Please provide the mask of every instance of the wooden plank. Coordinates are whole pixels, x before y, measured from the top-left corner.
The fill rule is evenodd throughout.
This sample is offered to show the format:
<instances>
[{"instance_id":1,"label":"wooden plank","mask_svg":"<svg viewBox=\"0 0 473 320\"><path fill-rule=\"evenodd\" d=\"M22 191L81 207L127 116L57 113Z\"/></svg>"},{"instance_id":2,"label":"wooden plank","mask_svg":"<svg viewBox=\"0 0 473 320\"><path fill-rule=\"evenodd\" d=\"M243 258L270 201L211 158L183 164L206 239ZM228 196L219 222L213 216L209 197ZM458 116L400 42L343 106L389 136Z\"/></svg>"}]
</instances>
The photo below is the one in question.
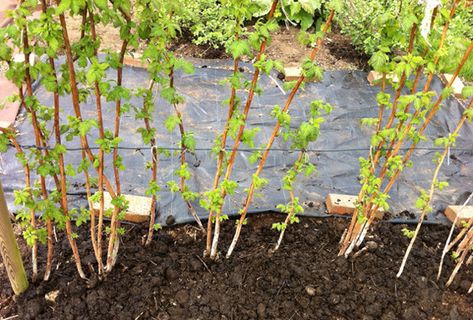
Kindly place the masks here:
<instances>
[{"instance_id":1,"label":"wooden plank","mask_svg":"<svg viewBox=\"0 0 473 320\"><path fill-rule=\"evenodd\" d=\"M367 79L370 85L373 86L379 85L382 79L382 73L381 73L374 71L370 71L368 74ZM390 80L395 83L399 82L399 80L397 76L393 74L387 74L386 79Z\"/></svg>"},{"instance_id":2,"label":"wooden plank","mask_svg":"<svg viewBox=\"0 0 473 320\"><path fill-rule=\"evenodd\" d=\"M331 193L326 196L326 205L328 214L348 215L352 215L356 209L355 204L357 201L357 196L340 194ZM384 210L378 209L376 216L378 219L382 219L384 215Z\"/></svg>"},{"instance_id":3,"label":"wooden plank","mask_svg":"<svg viewBox=\"0 0 473 320\"><path fill-rule=\"evenodd\" d=\"M146 197L124 194L125 199L129 202L129 207L125 215L124 220L137 223L140 223L148 221L150 217L151 205L151 197ZM108 192L104 192L104 209L107 210L115 208L111 203L112 198ZM93 205L93 210L97 216L99 214L100 204L96 201Z\"/></svg>"},{"instance_id":4,"label":"wooden plank","mask_svg":"<svg viewBox=\"0 0 473 320\"><path fill-rule=\"evenodd\" d=\"M445 213L446 217L453 223L458 216L458 218L456 224L457 227L461 227L464 222L466 222L473 217L473 206L466 206L461 210L462 206L460 205L451 205L446 208Z\"/></svg>"},{"instance_id":5,"label":"wooden plank","mask_svg":"<svg viewBox=\"0 0 473 320\"><path fill-rule=\"evenodd\" d=\"M285 67L284 70L284 80L287 81L295 81L299 79L302 71L303 70L299 67Z\"/></svg>"},{"instance_id":6,"label":"wooden plank","mask_svg":"<svg viewBox=\"0 0 473 320\"><path fill-rule=\"evenodd\" d=\"M123 64L128 66L138 68L142 68L146 69L148 66L148 64L147 63L142 61L141 56L141 54L137 53L135 53L132 55L125 54Z\"/></svg>"},{"instance_id":7,"label":"wooden plank","mask_svg":"<svg viewBox=\"0 0 473 320\"><path fill-rule=\"evenodd\" d=\"M453 93L455 96L456 97L461 99L462 98L462 91L464 87L464 85L460 78L458 77L456 77L452 84ZM445 85L449 83L453 77L453 75L451 74L442 74L440 77L442 81Z\"/></svg>"}]
</instances>

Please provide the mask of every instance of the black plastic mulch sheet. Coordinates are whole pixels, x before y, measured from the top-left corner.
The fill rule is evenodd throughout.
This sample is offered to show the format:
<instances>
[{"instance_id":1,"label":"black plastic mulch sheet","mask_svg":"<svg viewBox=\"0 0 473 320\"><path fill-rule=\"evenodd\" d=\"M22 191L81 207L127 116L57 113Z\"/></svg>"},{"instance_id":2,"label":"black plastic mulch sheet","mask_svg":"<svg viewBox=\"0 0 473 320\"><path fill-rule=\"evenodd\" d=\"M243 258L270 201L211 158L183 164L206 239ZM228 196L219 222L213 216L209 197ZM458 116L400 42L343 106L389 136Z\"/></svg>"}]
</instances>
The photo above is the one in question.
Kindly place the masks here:
<instances>
[{"instance_id":1,"label":"black plastic mulch sheet","mask_svg":"<svg viewBox=\"0 0 473 320\"><path fill-rule=\"evenodd\" d=\"M370 87L366 79L367 73L360 71L331 71L326 73L322 82L308 84L299 91L291 106L292 126L296 127L306 118L310 102L321 98L335 107L322 126L320 138L310 146L310 159L317 167L318 173L309 178L302 175L298 177L295 192L305 209L305 216L325 216L324 199L328 193L357 194L360 187L357 177L359 172L359 157L367 157L372 130L360 125L360 118L377 117L378 109L375 99L379 87ZM219 81L231 75L231 61L217 61L193 60L197 71L192 75L176 74L175 87L185 98L185 103L178 106L183 116L185 129L195 135L198 149L194 155L187 153L187 159L192 176L188 183L192 191L202 192L210 189L215 172L216 161L210 150L216 137L222 130L226 119L227 109L221 102L229 97L230 88L220 85ZM415 201L422 188L429 188L435 165L432 160L436 150L432 150L432 140L446 135L454 129L464 109L462 103L452 98L446 101L426 131L429 141L420 143L412 158L414 166L404 171L390 193L392 220L407 220L410 216L401 213L406 210L416 214ZM157 222L166 225L166 220L171 214L177 224L193 220L180 195L171 193L165 182L172 180L179 181L174 171L180 167L179 150L180 135L178 128L170 135L162 124L165 118L174 112L171 106L158 97L154 116L159 147L174 149L170 157L160 156L158 177L161 187ZM433 210L428 219L432 222L445 222L442 211L446 206L460 201L461 195L473 191L472 125L467 124L463 127L455 149L451 149L449 161L444 164L439 179L449 181L450 186L434 196ZM144 146L137 128L143 127L142 120L136 120L134 113L130 112L122 117L121 134L122 140L120 152L127 170L121 173L122 192L137 195L144 195L151 173L144 165L152 159L150 149ZM269 180L269 184L254 198L250 212L276 211L277 204L289 202L289 193L282 188L282 178L298 156L298 152L288 152L290 144L277 137L261 176ZM283 93L282 84L273 73L272 77L261 75L260 84L264 90L262 96L255 96L249 115L247 128L261 127L256 136L256 148L265 145L276 122L269 114L276 104L284 105L289 92ZM244 190L251 182L256 166L249 163L248 159L252 152L247 146L241 145L231 178L241 184L234 196L227 196L224 208L224 214L236 215L243 204L246 194ZM22 188L24 182L23 169L16 159L14 149L10 148L1 158L2 181L9 203L13 209L13 190ZM124 85L129 88L148 87L147 71L127 66L124 70ZM86 205L82 173L70 179L69 198L73 206ZM20 134L18 141L24 146L33 144L34 138L31 123L27 120L17 123ZM77 167L81 158L79 139L69 142L64 141L68 148L76 148L68 152L65 161ZM115 106L113 102L103 102L105 126L113 130ZM83 118L95 118L97 110L92 96L82 105ZM62 121L73 114L70 97L61 97ZM52 106L52 95L39 85L35 93L42 103ZM114 182L110 156L106 160L106 175ZM194 205L200 217L205 220L207 213L196 200ZM431 88L439 93L443 87L440 80L434 79ZM99 133L94 128L89 139L91 147ZM244 65L248 79L252 76L251 66ZM141 106L142 100L134 97L130 103ZM238 92L244 103L248 93ZM227 150L231 150L233 142L229 137ZM112 80L116 74L112 70L108 75ZM47 188L53 188L53 183L49 179Z\"/></svg>"}]
</instances>

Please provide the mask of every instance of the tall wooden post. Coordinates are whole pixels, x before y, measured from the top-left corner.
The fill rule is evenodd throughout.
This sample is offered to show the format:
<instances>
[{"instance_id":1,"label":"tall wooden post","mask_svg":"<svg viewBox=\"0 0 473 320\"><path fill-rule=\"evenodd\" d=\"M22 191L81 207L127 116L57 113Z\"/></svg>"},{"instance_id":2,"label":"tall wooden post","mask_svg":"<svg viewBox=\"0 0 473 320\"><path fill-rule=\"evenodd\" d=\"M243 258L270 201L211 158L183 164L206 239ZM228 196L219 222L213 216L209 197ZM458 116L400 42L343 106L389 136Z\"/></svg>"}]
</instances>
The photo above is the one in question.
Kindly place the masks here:
<instances>
[{"instance_id":1,"label":"tall wooden post","mask_svg":"<svg viewBox=\"0 0 473 320\"><path fill-rule=\"evenodd\" d=\"M13 230L2 186L0 180L0 252L14 293L18 295L25 291L28 287L28 282L19 250Z\"/></svg>"}]
</instances>

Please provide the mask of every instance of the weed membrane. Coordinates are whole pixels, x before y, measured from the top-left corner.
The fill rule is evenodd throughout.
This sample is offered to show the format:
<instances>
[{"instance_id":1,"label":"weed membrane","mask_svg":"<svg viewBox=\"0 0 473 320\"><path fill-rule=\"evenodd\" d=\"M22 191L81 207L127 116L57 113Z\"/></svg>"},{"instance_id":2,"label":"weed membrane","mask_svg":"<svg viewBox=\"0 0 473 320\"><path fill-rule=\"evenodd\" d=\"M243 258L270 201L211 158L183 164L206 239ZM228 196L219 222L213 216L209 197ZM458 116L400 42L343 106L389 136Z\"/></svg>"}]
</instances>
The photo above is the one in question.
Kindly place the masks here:
<instances>
[{"instance_id":1,"label":"weed membrane","mask_svg":"<svg viewBox=\"0 0 473 320\"><path fill-rule=\"evenodd\" d=\"M295 195L299 197L307 216L325 216L324 199L328 193L357 194L360 187L358 182L359 158L368 156L372 130L360 125L360 118L377 117L378 109L375 97L380 87L370 87L364 71L327 71L322 82L308 84L298 92L290 110L294 127L306 119L311 100L321 99L333 105L334 109L321 128L321 135L308 152L312 163L317 166L318 173L311 178L299 177L295 187ZM196 71L193 75L177 74L174 81L177 89L186 102L178 106L182 114L185 128L195 136L197 149L194 155L188 153L187 158L192 176L188 184L192 191L202 192L211 189L216 162L211 149L224 126L228 107L221 102L229 97L230 89L218 83L232 73L232 61L194 60ZM454 97L446 100L426 131L429 140L419 143L413 155L414 167L406 168L391 191L389 220L403 222L415 219L415 201L422 188L429 188L434 167L433 156L440 150L434 147L433 140L446 135L453 129L463 113L464 105ZM232 179L238 181L242 187L232 197L228 195L223 214L236 215L243 204L246 194L244 190L250 183L257 164L250 164L249 159L254 150L264 147L276 122L270 114L275 105L283 105L289 92L284 92L283 83L273 73L270 77L263 75L259 81L264 93L254 99L247 123L247 129L258 127L255 146L241 146L236 159ZM180 166L179 152L180 135L178 130L170 134L162 124L165 119L175 111L164 99L156 99L155 118L159 148L170 149L170 156L160 155L158 177L161 186L157 222L165 225L189 222L193 220L180 194L171 192L165 182L179 179L174 173ZM451 149L448 163L441 170L440 181L448 181L449 186L433 198L433 211L428 220L435 223L442 223L446 220L441 213L447 205L459 203L473 190L473 127L469 124L462 128L456 147ZM121 172L122 193L144 195L151 174L145 163L151 160L151 150L143 145L138 129L143 126L143 120L136 120L134 110L122 116L120 152L127 170ZM290 143L278 137L273 147L261 176L270 182L253 201L250 212L276 211L277 204L289 202L289 193L282 188L282 178L298 156L298 152L290 151ZM13 209L13 190L24 187L23 169L16 159L14 148L10 148L0 159L2 180L9 204ZM145 69L124 67L124 87L133 88L146 86L148 75ZM81 174L70 178L69 199L74 206L87 205ZM25 147L34 145L34 137L31 124L20 114L17 126L19 133L18 142ZM80 144L77 138L68 142L64 136L63 143L70 149L65 160L76 168L80 163ZM113 130L115 103L103 101L104 125ZM83 119L95 119L96 108L93 98L89 97L88 101L82 104ZM63 110L61 122L65 123L67 115L74 115L70 96L62 96L59 102ZM35 93L43 104L52 105L54 96L38 83ZM106 174L113 182L113 172L111 154L106 159ZM431 84L431 89L441 93L443 85L437 77ZM200 217L206 219L207 213L195 200L194 205ZM98 129L93 129L88 136L92 146L98 137ZM251 78L252 69L250 65L242 64L246 77ZM132 97L130 104L142 107L142 98ZM231 150L234 141L229 137L226 150ZM247 94L241 90L239 94L244 103ZM108 77L113 80L116 74L109 72ZM50 180L47 188L53 188L54 182ZM386 119L390 112L385 112Z\"/></svg>"}]
</instances>

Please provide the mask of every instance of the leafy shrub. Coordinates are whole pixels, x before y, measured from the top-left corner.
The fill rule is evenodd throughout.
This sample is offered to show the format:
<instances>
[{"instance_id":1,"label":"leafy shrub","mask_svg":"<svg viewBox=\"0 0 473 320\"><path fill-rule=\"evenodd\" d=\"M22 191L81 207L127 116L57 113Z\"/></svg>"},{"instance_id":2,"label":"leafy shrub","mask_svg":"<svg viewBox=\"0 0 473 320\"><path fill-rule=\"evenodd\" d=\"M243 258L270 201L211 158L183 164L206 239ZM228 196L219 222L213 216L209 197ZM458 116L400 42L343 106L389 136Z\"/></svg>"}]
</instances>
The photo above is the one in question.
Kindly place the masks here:
<instances>
[{"instance_id":1,"label":"leafy shrub","mask_svg":"<svg viewBox=\"0 0 473 320\"><path fill-rule=\"evenodd\" d=\"M326 4L330 1L320 0L283 0L284 7L280 9L280 11L275 14L275 17L281 19L289 19L293 23L298 24L303 31L307 30L317 22L317 18L321 16ZM255 16L263 15L267 13L271 5L271 1L267 0L252 0L256 3L258 3L261 10L255 13Z\"/></svg>"},{"instance_id":2,"label":"leafy shrub","mask_svg":"<svg viewBox=\"0 0 473 320\"><path fill-rule=\"evenodd\" d=\"M215 48L223 46L228 43L231 37L231 32L234 25L234 18L228 14L228 5L226 1L210 0L200 0L196 1L183 1L184 13L180 18L181 27L190 31L193 37L192 42L198 45L207 44Z\"/></svg>"},{"instance_id":3,"label":"leafy shrub","mask_svg":"<svg viewBox=\"0 0 473 320\"><path fill-rule=\"evenodd\" d=\"M409 2L398 0L389 1L379 0L354 0L345 2L345 9L339 16L337 21L341 28L342 32L350 36L354 45L365 53L371 55L379 49L382 44L382 40L386 38L389 34L383 34L381 30L386 30L385 25L386 21L391 17L398 17L403 6L410 5ZM473 10L460 5L454 19L452 19L447 39L450 44L456 43L461 45L449 46L449 49L441 59L441 65L445 66L441 72L452 72L455 67L459 62L463 53L466 48L466 44L473 34ZM473 58L470 57L460 75L468 80L473 80ZM452 2L444 0L440 15L447 14ZM400 50L406 49L397 44ZM445 19L444 15L440 20Z\"/></svg>"},{"instance_id":4,"label":"leafy shrub","mask_svg":"<svg viewBox=\"0 0 473 320\"><path fill-rule=\"evenodd\" d=\"M449 67L444 70L447 72L452 73L454 68L460 61L462 54L458 54L458 49L464 51L469 41L473 40L473 8L465 9L464 7L460 7L456 15L452 21L450 35L448 39L451 44L455 43L457 45L450 49L445 57L440 60L445 65ZM470 56L462 70L460 75L469 81L473 81L473 57Z\"/></svg>"},{"instance_id":5,"label":"leafy shrub","mask_svg":"<svg viewBox=\"0 0 473 320\"><path fill-rule=\"evenodd\" d=\"M359 49L368 54L371 55L376 51L380 44L382 39L380 31L382 26L379 24L384 22L388 14L396 14L400 7L400 0L389 1L390 5L386 7L386 1L378 0L354 0L345 3L345 8L338 17L337 21L341 28L342 32L350 36L354 45Z\"/></svg>"},{"instance_id":6,"label":"leafy shrub","mask_svg":"<svg viewBox=\"0 0 473 320\"><path fill-rule=\"evenodd\" d=\"M192 35L192 42L198 45L209 45L215 48L224 47L228 45L231 41L232 35L232 29L235 23L235 18L233 13L230 9L230 4L228 0L221 1L217 0L199 0L195 1L183 1L182 3L185 13L178 19L183 29L189 30ZM292 23L299 25L301 29L305 31L318 22L317 18L321 17L327 0L283 0L284 8L280 8L275 12L274 16L279 20L289 19ZM251 0L252 5L249 9L252 13L252 17L260 17L264 16L269 12L272 2L271 0Z\"/></svg>"}]
</instances>

